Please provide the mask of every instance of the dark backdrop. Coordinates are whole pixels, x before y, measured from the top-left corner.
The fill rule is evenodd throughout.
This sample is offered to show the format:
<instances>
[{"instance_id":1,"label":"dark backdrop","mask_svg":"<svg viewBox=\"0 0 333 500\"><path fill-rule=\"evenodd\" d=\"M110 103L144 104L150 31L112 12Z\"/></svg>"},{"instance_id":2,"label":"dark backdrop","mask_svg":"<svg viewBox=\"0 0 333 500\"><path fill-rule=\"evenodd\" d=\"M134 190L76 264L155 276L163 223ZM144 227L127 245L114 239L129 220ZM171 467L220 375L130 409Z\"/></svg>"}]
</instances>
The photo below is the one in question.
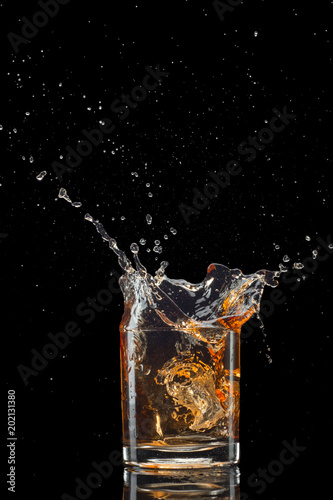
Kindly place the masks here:
<instances>
[{"instance_id":1,"label":"dark backdrop","mask_svg":"<svg viewBox=\"0 0 333 500\"><path fill-rule=\"evenodd\" d=\"M37 1L3 0L0 7L1 43L1 80L0 139L2 144L0 253L3 359L6 363L3 402L8 390L16 390L16 497L60 499L65 492L75 497L75 478L85 479L93 471L92 462L106 460L112 451L121 449L118 325L122 314L122 295L115 290L111 302L88 323L76 310L109 284L111 270L120 271L115 257L83 216L88 212L101 220L123 250L143 238L147 240L140 253L142 261L153 273L161 260L169 260L168 276L201 282L211 261L250 273L262 268L277 270L284 256L306 265L297 275L290 270L280 288L279 304L271 302L271 289L265 290L264 335L260 327L248 326L242 348L241 425L241 489L244 498L293 498L329 490L325 477L330 462L322 462L331 440L330 383L330 334L332 251L329 247L332 232L331 175L332 4L327 0L320 3L273 0L244 2L225 11L211 2L178 1L64 2L45 18ZM78 141L108 117L116 128L71 171L64 170L61 183L55 174L54 161L65 165L66 145L75 149ZM17 367L22 364L31 368L32 348L40 353L52 335L74 327L75 322L81 330L44 368L24 380ZM143 82L148 66L166 73L154 90L122 119L109 106ZM265 487L264 494L248 479L277 460L286 444L295 442L306 449ZM238 161L238 171L210 202L198 197L212 180L208 172L224 172L229 161ZM91 498L121 499L122 467L118 466ZM267 132L272 118L283 111L292 116L281 131ZM79 209L57 198L60 187L66 188L71 199L83 203ZM250 136L257 140L259 134L263 141L251 151L245 151ZM4 410L2 448L6 449L6 414ZM151 251L157 238L162 242L162 254ZM40 183L35 177L44 169L48 173ZM41 26L24 28L30 20ZM152 215L152 225L146 224L146 214ZM312 251L318 249L319 255L313 260Z\"/></svg>"}]
</instances>

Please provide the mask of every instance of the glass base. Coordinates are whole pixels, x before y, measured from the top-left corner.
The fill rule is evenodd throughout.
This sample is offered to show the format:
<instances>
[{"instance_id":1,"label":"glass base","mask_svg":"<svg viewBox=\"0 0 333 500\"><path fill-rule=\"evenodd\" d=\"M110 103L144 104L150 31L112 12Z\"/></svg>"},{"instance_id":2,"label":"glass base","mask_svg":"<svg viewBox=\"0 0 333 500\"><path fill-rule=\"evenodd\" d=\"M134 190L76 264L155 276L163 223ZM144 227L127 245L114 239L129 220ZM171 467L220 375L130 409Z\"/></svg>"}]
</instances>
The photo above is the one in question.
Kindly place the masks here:
<instances>
[{"instance_id":1,"label":"glass base","mask_svg":"<svg viewBox=\"0 0 333 500\"><path fill-rule=\"evenodd\" d=\"M218 467L235 464L239 462L239 442L216 442L208 445L177 445L159 446L155 445L127 446L123 446L123 457L125 466L135 466L144 468L165 469L186 469Z\"/></svg>"}]
</instances>

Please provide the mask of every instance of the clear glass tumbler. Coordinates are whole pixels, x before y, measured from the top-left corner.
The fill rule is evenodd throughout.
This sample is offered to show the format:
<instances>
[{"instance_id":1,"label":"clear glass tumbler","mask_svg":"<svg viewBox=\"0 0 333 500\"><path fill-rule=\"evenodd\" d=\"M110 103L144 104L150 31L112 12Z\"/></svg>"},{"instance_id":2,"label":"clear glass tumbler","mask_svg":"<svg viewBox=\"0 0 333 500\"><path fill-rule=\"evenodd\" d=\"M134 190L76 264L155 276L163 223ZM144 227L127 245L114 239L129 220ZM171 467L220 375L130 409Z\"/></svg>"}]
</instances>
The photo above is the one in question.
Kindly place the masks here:
<instances>
[{"instance_id":1,"label":"clear glass tumbler","mask_svg":"<svg viewBox=\"0 0 333 500\"><path fill-rule=\"evenodd\" d=\"M239 459L239 392L240 370L240 333L227 328L202 328L199 336L197 331L162 328L147 330L141 328L129 329L125 319L121 326L121 364L123 432L123 453L125 466L131 465L149 468L202 468L237 463Z\"/></svg>"}]
</instances>

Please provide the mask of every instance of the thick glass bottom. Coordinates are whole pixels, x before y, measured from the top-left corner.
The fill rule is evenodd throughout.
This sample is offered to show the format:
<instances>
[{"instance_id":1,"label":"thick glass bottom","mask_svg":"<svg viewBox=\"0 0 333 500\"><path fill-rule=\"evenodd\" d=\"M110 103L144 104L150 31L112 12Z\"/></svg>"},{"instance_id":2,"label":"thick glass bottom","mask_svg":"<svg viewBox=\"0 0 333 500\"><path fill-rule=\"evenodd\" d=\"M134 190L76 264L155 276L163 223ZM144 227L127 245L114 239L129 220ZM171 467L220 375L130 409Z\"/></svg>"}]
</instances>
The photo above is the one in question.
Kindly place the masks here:
<instances>
[{"instance_id":1,"label":"thick glass bottom","mask_svg":"<svg viewBox=\"0 0 333 500\"><path fill-rule=\"evenodd\" d=\"M187 444L169 445L165 446L159 445L123 446L123 456L125 466L135 466L144 468L167 469L186 469L218 467L235 464L239 462L239 442L234 442L230 443L221 441L208 444L192 445Z\"/></svg>"}]
</instances>

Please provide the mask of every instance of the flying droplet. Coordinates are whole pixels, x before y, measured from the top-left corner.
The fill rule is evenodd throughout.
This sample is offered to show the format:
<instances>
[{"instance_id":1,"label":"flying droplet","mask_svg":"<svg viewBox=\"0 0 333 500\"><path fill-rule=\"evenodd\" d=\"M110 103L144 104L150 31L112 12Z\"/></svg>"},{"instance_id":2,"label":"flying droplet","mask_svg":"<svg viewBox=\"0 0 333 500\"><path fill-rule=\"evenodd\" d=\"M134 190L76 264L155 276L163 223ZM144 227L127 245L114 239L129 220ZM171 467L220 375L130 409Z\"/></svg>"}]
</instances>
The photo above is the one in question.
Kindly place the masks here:
<instances>
[{"instance_id":1,"label":"flying droplet","mask_svg":"<svg viewBox=\"0 0 333 500\"><path fill-rule=\"evenodd\" d=\"M60 198L62 198L66 200L67 202L72 203L72 201L69 197L65 188L60 188L60 190L58 196Z\"/></svg>"},{"instance_id":2,"label":"flying droplet","mask_svg":"<svg viewBox=\"0 0 333 500\"><path fill-rule=\"evenodd\" d=\"M139 251L139 247L136 243L132 243L130 246L130 249L132 253L138 253Z\"/></svg>"},{"instance_id":3,"label":"flying droplet","mask_svg":"<svg viewBox=\"0 0 333 500\"><path fill-rule=\"evenodd\" d=\"M37 180L39 181L43 180L43 179L47 174L47 172L45 171L43 171L39 173L36 177Z\"/></svg>"}]
</instances>

